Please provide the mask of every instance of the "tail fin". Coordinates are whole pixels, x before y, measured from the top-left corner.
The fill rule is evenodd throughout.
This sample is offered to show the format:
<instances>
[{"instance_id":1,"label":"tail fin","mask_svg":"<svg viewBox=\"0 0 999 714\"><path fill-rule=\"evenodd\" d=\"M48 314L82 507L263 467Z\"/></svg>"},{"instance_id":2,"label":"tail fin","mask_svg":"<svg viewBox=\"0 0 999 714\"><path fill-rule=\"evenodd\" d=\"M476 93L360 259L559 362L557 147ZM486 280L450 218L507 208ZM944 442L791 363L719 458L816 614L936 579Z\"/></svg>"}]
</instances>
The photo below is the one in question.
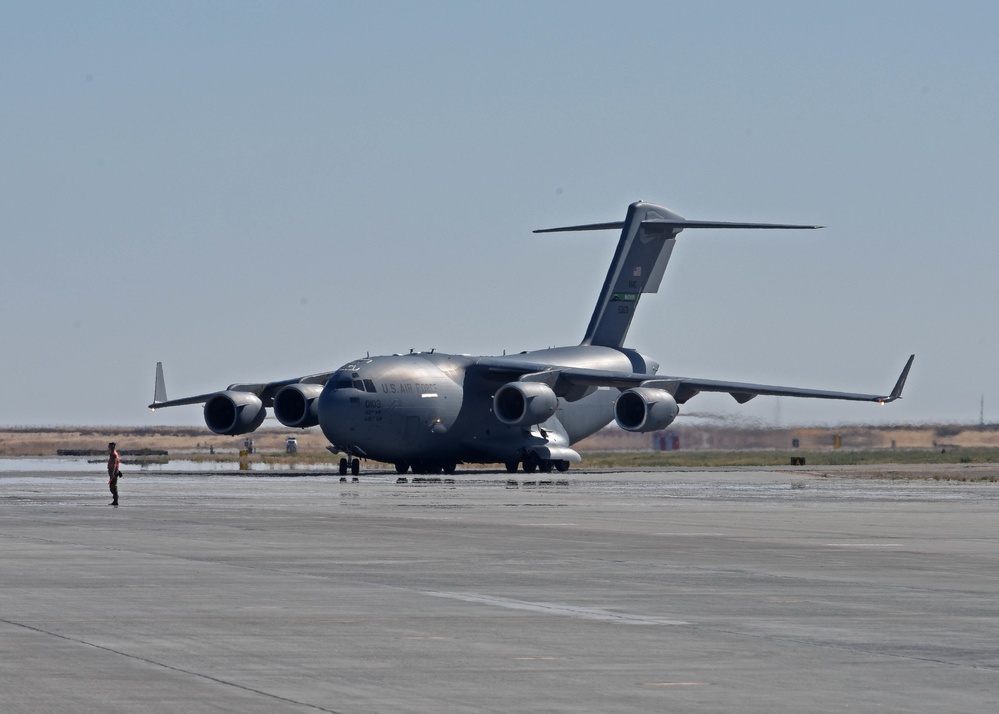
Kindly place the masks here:
<instances>
[{"instance_id":1,"label":"tail fin","mask_svg":"<svg viewBox=\"0 0 999 714\"><path fill-rule=\"evenodd\" d=\"M164 377L163 372L162 362L157 362L156 366L154 394L153 404L167 401L167 397Z\"/></svg>"},{"instance_id":2,"label":"tail fin","mask_svg":"<svg viewBox=\"0 0 999 714\"><path fill-rule=\"evenodd\" d=\"M685 228L815 229L822 226L704 221L689 221L663 207L643 202L637 202L630 205L624 221L539 230L535 233L621 229L620 240L585 335L581 344L606 346L618 348L623 346L641 295L658 291L678 234Z\"/></svg>"}]
</instances>

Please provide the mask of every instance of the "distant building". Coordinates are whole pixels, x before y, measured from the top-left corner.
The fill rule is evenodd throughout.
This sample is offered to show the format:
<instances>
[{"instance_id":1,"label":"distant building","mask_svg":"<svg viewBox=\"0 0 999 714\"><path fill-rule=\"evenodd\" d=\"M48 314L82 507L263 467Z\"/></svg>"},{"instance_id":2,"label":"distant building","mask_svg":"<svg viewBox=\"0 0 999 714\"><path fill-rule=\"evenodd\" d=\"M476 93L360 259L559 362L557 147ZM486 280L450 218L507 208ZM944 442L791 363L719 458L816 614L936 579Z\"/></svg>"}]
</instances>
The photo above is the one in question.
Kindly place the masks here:
<instances>
[{"instance_id":1,"label":"distant building","mask_svg":"<svg viewBox=\"0 0 999 714\"><path fill-rule=\"evenodd\" d=\"M672 431L653 432L653 450L658 451L675 451L680 450L680 439L678 434Z\"/></svg>"}]
</instances>

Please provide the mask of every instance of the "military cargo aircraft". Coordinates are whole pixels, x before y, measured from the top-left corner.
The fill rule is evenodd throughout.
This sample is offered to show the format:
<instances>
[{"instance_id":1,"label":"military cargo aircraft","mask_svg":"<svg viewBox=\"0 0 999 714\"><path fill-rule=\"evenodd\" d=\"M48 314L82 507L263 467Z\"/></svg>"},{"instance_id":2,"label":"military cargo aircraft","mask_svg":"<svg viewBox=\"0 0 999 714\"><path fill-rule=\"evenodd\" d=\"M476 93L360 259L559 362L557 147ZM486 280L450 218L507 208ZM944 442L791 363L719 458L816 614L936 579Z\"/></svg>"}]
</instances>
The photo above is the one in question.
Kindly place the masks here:
<instances>
[{"instance_id":1,"label":"military cargo aircraft","mask_svg":"<svg viewBox=\"0 0 999 714\"><path fill-rule=\"evenodd\" d=\"M258 429L270 408L283 426L302 428L319 426L330 443L329 451L341 454L339 474L359 474L361 458L394 464L397 473L452 473L460 463L503 463L509 472L564 471L582 458L571 446L614 421L625 431L646 432L664 429L677 418L681 406L700 392L727 392L740 404L762 395L891 403L900 396L915 355L909 357L892 391L885 396L660 375L658 362L623 345L642 294L657 292L679 232L690 229L813 229L821 226L687 220L664 207L638 201L629 207L624 221L547 229L534 232L621 230L620 239L584 337L578 345L496 356L472 356L431 351L358 358L334 371L265 383L237 383L217 392L168 401L160 363L157 367L155 395L150 409L201 403L208 429L222 435L242 435Z\"/></svg>"}]
</instances>

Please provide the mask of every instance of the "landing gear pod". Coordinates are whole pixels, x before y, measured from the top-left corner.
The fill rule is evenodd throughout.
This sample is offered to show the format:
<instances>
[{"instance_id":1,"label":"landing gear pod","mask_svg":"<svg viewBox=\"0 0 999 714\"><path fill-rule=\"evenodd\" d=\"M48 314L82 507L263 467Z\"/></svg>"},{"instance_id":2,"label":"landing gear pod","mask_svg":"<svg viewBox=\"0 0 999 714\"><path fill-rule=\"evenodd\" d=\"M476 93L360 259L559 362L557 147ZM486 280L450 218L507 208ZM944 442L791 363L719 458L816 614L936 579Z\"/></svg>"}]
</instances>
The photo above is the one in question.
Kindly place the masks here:
<instances>
[{"instance_id":1,"label":"landing gear pod","mask_svg":"<svg viewBox=\"0 0 999 714\"><path fill-rule=\"evenodd\" d=\"M645 387L638 387L624 391L615 402L615 418L618 425L626 431L639 432L657 431L666 427L673 422L679 412L679 408L672 394L664 390Z\"/></svg>"},{"instance_id":2,"label":"landing gear pod","mask_svg":"<svg viewBox=\"0 0 999 714\"><path fill-rule=\"evenodd\" d=\"M204 416L206 424L212 432L222 435L239 435L251 432L258 428L266 418L266 411L260 399L253 393L227 390L212 395L204 404Z\"/></svg>"},{"instance_id":3,"label":"landing gear pod","mask_svg":"<svg viewBox=\"0 0 999 714\"><path fill-rule=\"evenodd\" d=\"M494 413L502 423L512 426L530 426L544 422L556 413L558 405L558 399L553 390L545 384L538 382L512 382L503 386L496 392L493 402Z\"/></svg>"}]
</instances>

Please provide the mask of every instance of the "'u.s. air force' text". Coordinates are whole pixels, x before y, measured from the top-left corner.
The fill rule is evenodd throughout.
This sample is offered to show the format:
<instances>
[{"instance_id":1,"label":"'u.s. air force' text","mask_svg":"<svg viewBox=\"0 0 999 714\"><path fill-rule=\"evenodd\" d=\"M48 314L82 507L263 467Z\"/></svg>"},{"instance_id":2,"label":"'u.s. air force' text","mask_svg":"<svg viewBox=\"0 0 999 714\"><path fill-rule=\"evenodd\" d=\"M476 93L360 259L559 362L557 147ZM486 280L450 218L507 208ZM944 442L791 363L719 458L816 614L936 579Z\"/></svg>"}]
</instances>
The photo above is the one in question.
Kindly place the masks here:
<instances>
[{"instance_id":1,"label":"'u.s. air force' text","mask_svg":"<svg viewBox=\"0 0 999 714\"><path fill-rule=\"evenodd\" d=\"M381 383L381 392L389 394L408 394L412 393L419 394L428 394L437 392L437 383Z\"/></svg>"}]
</instances>

